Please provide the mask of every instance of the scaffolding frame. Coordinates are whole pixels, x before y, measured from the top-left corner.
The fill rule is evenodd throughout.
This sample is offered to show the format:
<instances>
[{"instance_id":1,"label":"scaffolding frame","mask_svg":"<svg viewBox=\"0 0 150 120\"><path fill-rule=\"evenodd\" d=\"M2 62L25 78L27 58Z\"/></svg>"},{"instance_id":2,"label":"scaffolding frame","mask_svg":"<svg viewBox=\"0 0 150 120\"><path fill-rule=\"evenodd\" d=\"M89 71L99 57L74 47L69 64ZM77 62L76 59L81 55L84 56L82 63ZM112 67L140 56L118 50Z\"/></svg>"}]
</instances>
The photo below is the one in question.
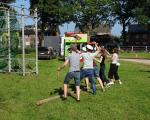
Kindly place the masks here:
<instances>
[{"instance_id":1,"label":"scaffolding frame","mask_svg":"<svg viewBox=\"0 0 150 120\"><path fill-rule=\"evenodd\" d=\"M38 20L37 13L37 9L33 10L34 12L34 14L32 15L26 14L24 10L26 10L31 11L23 6L25 5L17 6L11 5L1 2L0 1L0 5L3 6L3 5L6 6L6 5L9 6L8 8L4 7L0 7L0 12L4 11L7 16L6 17L4 16L0 16L0 19L3 19L7 21L6 27L8 28L1 29L0 27L0 31L4 31L7 32L8 48L8 72L10 73L12 72L12 68L11 64L12 66L11 50L11 28L10 23L11 15L9 14L12 14L18 19L16 16L16 15L20 17L21 17L21 25L22 37L21 42L22 40L22 70L21 74L24 76L27 74L25 73L29 73L31 72L26 72L26 69L25 64L27 63L25 63L27 59L26 60L25 53L25 21L26 17L31 18L32 18L34 22L35 32L35 71L32 71L37 74L39 73L38 68L38 28L37 24ZM16 11L12 12L12 9L16 10L14 9L19 7L20 11ZM2 70L1 72L3 72Z\"/></svg>"}]
</instances>

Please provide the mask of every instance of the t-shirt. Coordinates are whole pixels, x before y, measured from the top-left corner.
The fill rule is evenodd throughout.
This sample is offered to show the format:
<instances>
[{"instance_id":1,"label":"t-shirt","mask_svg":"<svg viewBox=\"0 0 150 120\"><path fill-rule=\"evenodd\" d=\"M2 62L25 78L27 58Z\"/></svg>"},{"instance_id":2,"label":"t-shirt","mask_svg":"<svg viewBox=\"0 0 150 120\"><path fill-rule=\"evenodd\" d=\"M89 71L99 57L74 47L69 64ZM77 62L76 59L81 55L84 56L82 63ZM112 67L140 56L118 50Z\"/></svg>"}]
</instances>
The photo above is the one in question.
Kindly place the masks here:
<instances>
[{"instance_id":1,"label":"t-shirt","mask_svg":"<svg viewBox=\"0 0 150 120\"><path fill-rule=\"evenodd\" d=\"M73 51L67 58L69 61L69 72L78 71L80 71L80 54Z\"/></svg>"},{"instance_id":2,"label":"t-shirt","mask_svg":"<svg viewBox=\"0 0 150 120\"><path fill-rule=\"evenodd\" d=\"M100 66L106 65L105 64L105 56L101 55L102 62L101 60Z\"/></svg>"},{"instance_id":3,"label":"t-shirt","mask_svg":"<svg viewBox=\"0 0 150 120\"><path fill-rule=\"evenodd\" d=\"M94 53L86 52L88 53L81 53L81 57L83 57L84 61L83 69L93 69L93 61L94 57L98 54L98 51Z\"/></svg>"},{"instance_id":4,"label":"t-shirt","mask_svg":"<svg viewBox=\"0 0 150 120\"><path fill-rule=\"evenodd\" d=\"M117 64L118 62L118 54L117 53L113 53L112 58L112 64Z\"/></svg>"}]
</instances>

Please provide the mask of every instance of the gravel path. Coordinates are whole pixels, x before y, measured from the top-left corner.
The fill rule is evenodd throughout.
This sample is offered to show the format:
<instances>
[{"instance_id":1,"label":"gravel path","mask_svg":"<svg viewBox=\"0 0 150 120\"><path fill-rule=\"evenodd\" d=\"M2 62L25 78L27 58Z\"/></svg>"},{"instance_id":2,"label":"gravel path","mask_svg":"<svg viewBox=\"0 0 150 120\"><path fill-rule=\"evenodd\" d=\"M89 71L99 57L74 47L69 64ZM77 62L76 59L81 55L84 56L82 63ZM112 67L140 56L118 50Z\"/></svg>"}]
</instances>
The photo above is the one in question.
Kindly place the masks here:
<instances>
[{"instance_id":1,"label":"gravel path","mask_svg":"<svg viewBox=\"0 0 150 120\"><path fill-rule=\"evenodd\" d=\"M126 61L135 62L145 64L150 65L150 60L142 59L121 59L119 60Z\"/></svg>"}]
</instances>

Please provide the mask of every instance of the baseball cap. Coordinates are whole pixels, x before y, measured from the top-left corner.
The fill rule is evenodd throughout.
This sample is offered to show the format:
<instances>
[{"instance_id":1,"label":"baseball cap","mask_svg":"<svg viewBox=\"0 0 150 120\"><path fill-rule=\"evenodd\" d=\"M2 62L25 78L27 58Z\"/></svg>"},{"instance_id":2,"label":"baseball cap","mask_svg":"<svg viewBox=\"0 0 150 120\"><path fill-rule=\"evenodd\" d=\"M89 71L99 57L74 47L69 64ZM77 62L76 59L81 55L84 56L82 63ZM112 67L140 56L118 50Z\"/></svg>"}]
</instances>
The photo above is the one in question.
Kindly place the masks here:
<instances>
[{"instance_id":1,"label":"baseball cap","mask_svg":"<svg viewBox=\"0 0 150 120\"><path fill-rule=\"evenodd\" d=\"M93 50L93 47L91 45L87 45L86 48L90 50Z\"/></svg>"}]
</instances>

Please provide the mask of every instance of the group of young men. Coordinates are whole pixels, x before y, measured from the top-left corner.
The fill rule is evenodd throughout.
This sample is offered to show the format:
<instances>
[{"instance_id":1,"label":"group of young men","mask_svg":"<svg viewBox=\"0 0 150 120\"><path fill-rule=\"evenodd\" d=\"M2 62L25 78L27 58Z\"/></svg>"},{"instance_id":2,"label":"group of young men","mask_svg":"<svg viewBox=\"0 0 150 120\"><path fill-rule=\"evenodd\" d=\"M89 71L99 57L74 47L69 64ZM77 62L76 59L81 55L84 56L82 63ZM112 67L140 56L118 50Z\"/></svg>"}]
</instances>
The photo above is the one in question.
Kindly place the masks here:
<instances>
[{"instance_id":1,"label":"group of young men","mask_svg":"<svg viewBox=\"0 0 150 120\"><path fill-rule=\"evenodd\" d=\"M82 79L84 78L89 80L91 84L94 96L95 94L96 96L96 85L94 79L95 78L97 78L98 82L99 82L101 87L104 92L105 90L103 84L99 76L99 72L97 71L96 64L94 62L95 57L100 53L101 48L99 47L98 46L96 42L95 44L95 48L92 48L94 47L90 45L86 45L86 47L83 47L87 50L83 52L81 52L77 49L77 45L76 44L72 44L70 48L70 53L63 64L59 67L56 69L59 71L63 68L68 64L69 64L69 71L66 75L64 82L64 92L63 99L67 99L68 85L69 81L73 78L74 78L76 87L76 100L79 101L80 101L80 84ZM83 66L81 70L80 64L80 60L81 56L83 59Z\"/></svg>"}]
</instances>

